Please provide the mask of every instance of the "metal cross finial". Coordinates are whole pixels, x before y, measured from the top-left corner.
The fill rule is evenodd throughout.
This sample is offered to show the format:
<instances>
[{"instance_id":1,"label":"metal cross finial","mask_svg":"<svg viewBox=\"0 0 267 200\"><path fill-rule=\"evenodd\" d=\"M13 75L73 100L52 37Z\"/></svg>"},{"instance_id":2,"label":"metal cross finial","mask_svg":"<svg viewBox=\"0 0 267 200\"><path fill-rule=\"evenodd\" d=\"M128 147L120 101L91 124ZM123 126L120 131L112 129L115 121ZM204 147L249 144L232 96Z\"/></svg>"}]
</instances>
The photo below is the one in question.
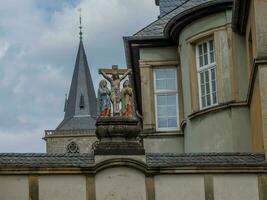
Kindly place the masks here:
<instances>
[{"instance_id":1,"label":"metal cross finial","mask_svg":"<svg viewBox=\"0 0 267 200\"><path fill-rule=\"evenodd\" d=\"M80 26L79 25L80 33L79 31L80 39L81 41L82 39L82 19L81 14L82 10L80 7L78 10L80 14L79 18L79 22Z\"/></svg>"}]
</instances>

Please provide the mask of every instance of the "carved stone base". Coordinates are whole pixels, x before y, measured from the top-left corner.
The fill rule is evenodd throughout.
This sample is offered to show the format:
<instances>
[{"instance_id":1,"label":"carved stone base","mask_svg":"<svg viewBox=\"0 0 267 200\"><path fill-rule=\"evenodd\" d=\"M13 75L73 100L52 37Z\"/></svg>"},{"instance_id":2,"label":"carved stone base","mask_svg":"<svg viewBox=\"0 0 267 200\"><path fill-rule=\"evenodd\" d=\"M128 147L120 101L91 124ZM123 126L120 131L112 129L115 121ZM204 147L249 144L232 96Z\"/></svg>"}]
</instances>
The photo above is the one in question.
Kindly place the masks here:
<instances>
[{"instance_id":1,"label":"carved stone base","mask_svg":"<svg viewBox=\"0 0 267 200\"><path fill-rule=\"evenodd\" d=\"M122 142L117 142L112 141L108 142L99 142L94 151L94 154L97 155L144 155L145 153L145 151L143 147L137 142L132 142L128 141Z\"/></svg>"},{"instance_id":2,"label":"carved stone base","mask_svg":"<svg viewBox=\"0 0 267 200\"><path fill-rule=\"evenodd\" d=\"M96 135L100 141L95 147L94 152L95 155L145 155L145 150L137 139L137 137L141 130L140 124L138 119L133 118L115 117L98 117L96 124Z\"/></svg>"}]
</instances>

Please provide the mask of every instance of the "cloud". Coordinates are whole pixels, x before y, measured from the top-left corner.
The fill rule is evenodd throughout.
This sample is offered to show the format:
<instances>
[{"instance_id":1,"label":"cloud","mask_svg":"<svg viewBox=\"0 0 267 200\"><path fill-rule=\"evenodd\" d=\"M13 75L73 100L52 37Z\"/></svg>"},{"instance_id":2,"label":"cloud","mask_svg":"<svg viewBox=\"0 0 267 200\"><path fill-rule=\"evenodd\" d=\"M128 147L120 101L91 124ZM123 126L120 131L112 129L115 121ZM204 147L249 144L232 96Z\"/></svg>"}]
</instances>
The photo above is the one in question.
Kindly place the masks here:
<instances>
[{"instance_id":1,"label":"cloud","mask_svg":"<svg viewBox=\"0 0 267 200\"><path fill-rule=\"evenodd\" d=\"M68 92L71 81L78 45L78 8L82 8L83 39L95 87L100 78L97 74L97 68L117 64L121 66L125 66L122 36L131 35L158 17L158 9L154 4L154 0L57 0L25 0L21 1L11 0L8 1L0 1L0 152L45 152L44 143L41 139L45 129L54 129L63 118L64 95Z\"/></svg>"}]
</instances>

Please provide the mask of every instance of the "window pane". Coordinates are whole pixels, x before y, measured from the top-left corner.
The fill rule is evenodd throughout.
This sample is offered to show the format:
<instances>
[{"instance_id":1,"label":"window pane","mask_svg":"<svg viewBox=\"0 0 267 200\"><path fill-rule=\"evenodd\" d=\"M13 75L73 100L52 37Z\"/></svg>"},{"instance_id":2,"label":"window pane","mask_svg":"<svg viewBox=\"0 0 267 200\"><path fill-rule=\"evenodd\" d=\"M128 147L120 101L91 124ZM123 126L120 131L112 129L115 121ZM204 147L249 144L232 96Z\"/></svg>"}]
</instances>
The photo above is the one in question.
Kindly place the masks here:
<instances>
[{"instance_id":1,"label":"window pane","mask_svg":"<svg viewBox=\"0 0 267 200\"><path fill-rule=\"evenodd\" d=\"M164 118L158 118L158 127L161 128L167 128L168 126L168 120Z\"/></svg>"},{"instance_id":2,"label":"window pane","mask_svg":"<svg viewBox=\"0 0 267 200\"><path fill-rule=\"evenodd\" d=\"M217 93L215 91L212 95L214 96L212 96L213 98L213 104L216 104L217 102Z\"/></svg>"},{"instance_id":3,"label":"window pane","mask_svg":"<svg viewBox=\"0 0 267 200\"><path fill-rule=\"evenodd\" d=\"M166 88L166 80L156 80L156 89L158 90L162 90Z\"/></svg>"},{"instance_id":4,"label":"window pane","mask_svg":"<svg viewBox=\"0 0 267 200\"><path fill-rule=\"evenodd\" d=\"M206 94L210 94L210 87L209 83L206 83Z\"/></svg>"},{"instance_id":5,"label":"window pane","mask_svg":"<svg viewBox=\"0 0 267 200\"><path fill-rule=\"evenodd\" d=\"M204 72L200 73L200 80L201 84L204 84Z\"/></svg>"},{"instance_id":6,"label":"window pane","mask_svg":"<svg viewBox=\"0 0 267 200\"><path fill-rule=\"evenodd\" d=\"M162 106L158 106L158 110L156 111L158 111L158 115L159 117L164 116L162 117L167 116L168 116L168 109L167 108L169 107Z\"/></svg>"},{"instance_id":7,"label":"window pane","mask_svg":"<svg viewBox=\"0 0 267 200\"><path fill-rule=\"evenodd\" d=\"M155 72L156 86L156 90L176 90L177 88L176 71L176 69L156 69Z\"/></svg>"},{"instance_id":8,"label":"window pane","mask_svg":"<svg viewBox=\"0 0 267 200\"><path fill-rule=\"evenodd\" d=\"M203 65L203 56L200 56L199 59L199 64L201 68Z\"/></svg>"},{"instance_id":9,"label":"window pane","mask_svg":"<svg viewBox=\"0 0 267 200\"><path fill-rule=\"evenodd\" d=\"M215 59L214 56L214 52L212 52L214 51L210 52L210 63L214 63Z\"/></svg>"},{"instance_id":10,"label":"window pane","mask_svg":"<svg viewBox=\"0 0 267 200\"><path fill-rule=\"evenodd\" d=\"M167 98L167 105L176 105L176 95L168 95Z\"/></svg>"},{"instance_id":11,"label":"window pane","mask_svg":"<svg viewBox=\"0 0 267 200\"><path fill-rule=\"evenodd\" d=\"M176 80L174 79L167 79L166 82L166 88L165 89L171 90L175 90L176 88Z\"/></svg>"},{"instance_id":12,"label":"window pane","mask_svg":"<svg viewBox=\"0 0 267 200\"><path fill-rule=\"evenodd\" d=\"M207 96L207 106L210 106L211 104L211 98L209 93Z\"/></svg>"},{"instance_id":13,"label":"window pane","mask_svg":"<svg viewBox=\"0 0 267 200\"><path fill-rule=\"evenodd\" d=\"M176 118L177 115L176 106L168 106L167 109L167 115L170 116L175 116Z\"/></svg>"},{"instance_id":14,"label":"window pane","mask_svg":"<svg viewBox=\"0 0 267 200\"><path fill-rule=\"evenodd\" d=\"M208 65L209 64L208 61L208 54L204 54L204 65Z\"/></svg>"},{"instance_id":15,"label":"window pane","mask_svg":"<svg viewBox=\"0 0 267 200\"><path fill-rule=\"evenodd\" d=\"M168 121L168 127L177 127L177 119L175 118L169 118Z\"/></svg>"},{"instance_id":16,"label":"window pane","mask_svg":"<svg viewBox=\"0 0 267 200\"><path fill-rule=\"evenodd\" d=\"M215 92L216 90L216 82L214 81L212 81L212 92Z\"/></svg>"},{"instance_id":17,"label":"window pane","mask_svg":"<svg viewBox=\"0 0 267 200\"><path fill-rule=\"evenodd\" d=\"M166 77L167 78L171 78L176 79L176 69L165 69Z\"/></svg>"},{"instance_id":18,"label":"window pane","mask_svg":"<svg viewBox=\"0 0 267 200\"><path fill-rule=\"evenodd\" d=\"M205 71L205 82L208 83L209 81L209 71L207 71L209 70Z\"/></svg>"},{"instance_id":19,"label":"window pane","mask_svg":"<svg viewBox=\"0 0 267 200\"><path fill-rule=\"evenodd\" d=\"M201 96L204 96L205 94L205 85L201 85Z\"/></svg>"},{"instance_id":20,"label":"window pane","mask_svg":"<svg viewBox=\"0 0 267 200\"><path fill-rule=\"evenodd\" d=\"M198 45L199 56L201 56L203 53L202 49L202 45Z\"/></svg>"},{"instance_id":21,"label":"window pane","mask_svg":"<svg viewBox=\"0 0 267 200\"><path fill-rule=\"evenodd\" d=\"M157 105L167 105L167 96L165 95L157 95Z\"/></svg>"},{"instance_id":22,"label":"window pane","mask_svg":"<svg viewBox=\"0 0 267 200\"><path fill-rule=\"evenodd\" d=\"M178 124L177 123L177 118L178 114L177 109L178 108L177 101L177 76L176 78L177 69L173 68L168 68L170 69L155 69L155 87L156 99L157 127L160 128L177 128Z\"/></svg>"},{"instance_id":23,"label":"window pane","mask_svg":"<svg viewBox=\"0 0 267 200\"><path fill-rule=\"evenodd\" d=\"M215 80L215 68L214 68L212 69L211 70L211 80Z\"/></svg>"},{"instance_id":24,"label":"window pane","mask_svg":"<svg viewBox=\"0 0 267 200\"><path fill-rule=\"evenodd\" d=\"M177 123L177 105L178 107L176 100L177 100L176 93L175 95L169 94L171 95L165 94L163 95L157 95L157 114L158 124L158 128L175 128L178 126ZM160 102L160 106L159 104Z\"/></svg>"},{"instance_id":25,"label":"window pane","mask_svg":"<svg viewBox=\"0 0 267 200\"><path fill-rule=\"evenodd\" d=\"M162 79L166 78L166 74L164 70L165 69L157 69L155 70L156 78L157 79Z\"/></svg>"},{"instance_id":26,"label":"window pane","mask_svg":"<svg viewBox=\"0 0 267 200\"><path fill-rule=\"evenodd\" d=\"M202 107L206 107L206 101L205 96L202 96L201 100L202 98Z\"/></svg>"}]
</instances>

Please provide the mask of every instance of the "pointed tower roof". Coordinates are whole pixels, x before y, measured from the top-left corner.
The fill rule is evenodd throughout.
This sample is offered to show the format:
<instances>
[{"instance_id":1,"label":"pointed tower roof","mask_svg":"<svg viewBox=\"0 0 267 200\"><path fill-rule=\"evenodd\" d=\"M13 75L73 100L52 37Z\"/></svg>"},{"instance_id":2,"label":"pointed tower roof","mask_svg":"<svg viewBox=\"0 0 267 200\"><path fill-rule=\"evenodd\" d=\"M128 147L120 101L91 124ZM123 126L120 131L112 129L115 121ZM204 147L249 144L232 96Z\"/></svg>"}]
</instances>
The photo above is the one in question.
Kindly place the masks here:
<instances>
[{"instance_id":1,"label":"pointed tower roof","mask_svg":"<svg viewBox=\"0 0 267 200\"><path fill-rule=\"evenodd\" d=\"M70 89L68 97L65 104L65 115L63 120L57 128L57 130L83 129L95 129L95 122L97 114L96 97L92 80L90 72L88 65L84 47L80 31L80 41L73 75Z\"/></svg>"}]
</instances>

